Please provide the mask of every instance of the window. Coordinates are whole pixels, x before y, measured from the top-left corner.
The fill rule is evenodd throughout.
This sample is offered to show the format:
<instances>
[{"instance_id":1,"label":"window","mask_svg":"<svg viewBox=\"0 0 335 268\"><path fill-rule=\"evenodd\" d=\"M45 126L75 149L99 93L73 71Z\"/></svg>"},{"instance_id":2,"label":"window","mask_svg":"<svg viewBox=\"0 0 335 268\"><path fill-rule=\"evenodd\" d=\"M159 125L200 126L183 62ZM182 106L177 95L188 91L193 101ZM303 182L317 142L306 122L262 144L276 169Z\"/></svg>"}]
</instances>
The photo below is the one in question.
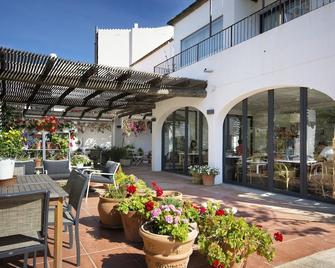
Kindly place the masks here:
<instances>
[{"instance_id":1,"label":"window","mask_svg":"<svg viewBox=\"0 0 335 268\"><path fill-rule=\"evenodd\" d=\"M208 23L207 25L199 29L182 40L181 41L181 51L183 51L199 43L204 40L210 36L210 32L209 25ZM212 35L216 34L217 33L223 29L223 16L221 16L213 21L212 22Z\"/></svg>"}]
</instances>

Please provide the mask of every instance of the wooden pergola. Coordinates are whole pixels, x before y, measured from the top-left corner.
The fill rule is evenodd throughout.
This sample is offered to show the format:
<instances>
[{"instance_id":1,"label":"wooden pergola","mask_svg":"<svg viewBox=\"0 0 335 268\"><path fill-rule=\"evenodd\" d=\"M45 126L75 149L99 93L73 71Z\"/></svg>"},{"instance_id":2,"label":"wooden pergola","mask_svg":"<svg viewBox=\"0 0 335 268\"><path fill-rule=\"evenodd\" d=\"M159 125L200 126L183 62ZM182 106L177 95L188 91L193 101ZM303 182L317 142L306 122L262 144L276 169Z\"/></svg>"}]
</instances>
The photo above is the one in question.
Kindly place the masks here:
<instances>
[{"instance_id":1,"label":"wooden pergola","mask_svg":"<svg viewBox=\"0 0 335 268\"><path fill-rule=\"evenodd\" d=\"M186 97L197 97L204 98L206 94L207 81L184 78L177 78L123 68L77 62L58 58L52 55L47 56L0 47L0 103L14 106L16 111L26 117L37 117L52 114L61 118L76 120L110 120L115 118L137 114L150 114L156 102L179 96Z\"/></svg>"}]
</instances>

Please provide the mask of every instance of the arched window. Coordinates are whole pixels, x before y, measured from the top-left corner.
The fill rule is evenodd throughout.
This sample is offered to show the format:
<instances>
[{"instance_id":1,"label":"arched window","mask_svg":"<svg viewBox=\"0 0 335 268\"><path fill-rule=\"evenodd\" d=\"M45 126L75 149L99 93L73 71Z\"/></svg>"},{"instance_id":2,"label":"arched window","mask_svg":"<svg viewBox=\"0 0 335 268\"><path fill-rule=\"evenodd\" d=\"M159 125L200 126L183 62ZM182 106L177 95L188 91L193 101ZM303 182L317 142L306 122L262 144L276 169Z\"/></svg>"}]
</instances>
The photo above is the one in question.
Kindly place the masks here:
<instances>
[{"instance_id":1,"label":"arched window","mask_svg":"<svg viewBox=\"0 0 335 268\"><path fill-rule=\"evenodd\" d=\"M226 117L224 125L224 155L223 159L224 173L224 181L277 191L291 192L307 196L311 196L326 199L335 200L334 148L335 144L334 136L335 130L335 102L328 96L314 89L300 88L281 88L257 94L244 100L233 107Z\"/></svg>"},{"instance_id":2,"label":"arched window","mask_svg":"<svg viewBox=\"0 0 335 268\"><path fill-rule=\"evenodd\" d=\"M187 168L191 165L200 165L208 163L208 130L207 121L204 115L198 110L190 107L186 107L177 110L170 115L168 117L164 123L163 127L162 136L163 145L162 152L162 166L164 170L185 174L189 173Z\"/></svg>"}]
</instances>

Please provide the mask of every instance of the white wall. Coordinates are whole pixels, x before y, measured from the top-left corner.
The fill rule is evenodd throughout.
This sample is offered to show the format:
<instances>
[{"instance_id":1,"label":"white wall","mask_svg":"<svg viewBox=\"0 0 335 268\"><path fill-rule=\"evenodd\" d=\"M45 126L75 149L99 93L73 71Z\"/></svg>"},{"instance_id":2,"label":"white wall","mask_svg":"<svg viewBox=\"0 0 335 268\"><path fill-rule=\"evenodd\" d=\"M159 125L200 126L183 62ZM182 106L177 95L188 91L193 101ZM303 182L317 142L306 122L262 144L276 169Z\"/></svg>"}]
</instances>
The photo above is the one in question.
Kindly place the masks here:
<instances>
[{"instance_id":1,"label":"white wall","mask_svg":"<svg viewBox=\"0 0 335 268\"><path fill-rule=\"evenodd\" d=\"M78 139L80 139L82 143L81 144L80 148L84 149L93 148L96 144L96 146L105 147L111 147L112 143L112 130L104 130L104 133L100 132L95 129L93 129L85 128L84 133L80 132L78 132Z\"/></svg>"},{"instance_id":2,"label":"white wall","mask_svg":"<svg viewBox=\"0 0 335 268\"><path fill-rule=\"evenodd\" d=\"M129 67L129 47L130 29L98 29L97 32L98 36L97 40L98 46L97 54L98 52L98 64L108 65L112 66L121 67Z\"/></svg>"},{"instance_id":3,"label":"white wall","mask_svg":"<svg viewBox=\"0 0 335 268\"><path fill-rule=\"evenodd\" d=\"M136 70L141 71L153 72L154 68L154 66L158 63L162 62L171 57L174 55L173 45L172 42L168 42L168 43L148 56L144 58L140 61L131 66L131 68Z\"/></svg>"},{"instance_id":4,"label":"white wall","mask_svg":"<svg viewBox=\"0 0 335 268\"><path fill-rule=\"evenodd\" d=\"M162 44L173 37L173 26L163 26L165 27L149 28L133 28L131 31L131 51L130 64L138 60L148 53Z\"/></svg>"},{"instance_id":5,"label":"white wall","mask_svg":"<svg viewBox=\"0 0 335 268\"><path fill-rule=\"evenodd\" d=\"M313 88L326 94L335 99L335 77L334 73L335 67L335 27L335 2L283 25L240 44L173 73L173 76L194 78L208 80L207 97L203 99L185 98L175 98L157 103L153 113L157 120L153 125L152 143L153 147L153 170L161 170L161 127L166 117L174 110L184 106L191 106L200 110L205 114L208 121L209 141L209 164L220 168L222 174L222 127L225 116L233 106L247 97L266 90L285 87L297 87L301 86ZM214 115L206 115L206 109L215 109ZM213 73L203 73L204 68L213 69ZM222 175L219 175L216 182L222 182Z\"/></svg>"},{"instance_id":6,"label":"white wall","mask_svg":"<svg viewBox=\"0 0 335 268\"><path fill-rule=\"evenodd\" d=\"M124 136L124 146L129 145L134 145L136 151L138 148L142 148L145 154L152 150L152 144L151 146L152 136L149 130L145 133L143 133L136 136L134 135L128 136Z\"/></svg>"},{"instance_id":7,"label":"white wall","mask_svg":"<svg viewBox=\"0 0 335 268\"><path fill-rule=\"evenodd\" d=\"M165 42L173 37L173 27L169 26L166 26L154 28L138 28L136 23L132 29L97 29L97 43L98 47L97 51L98 57L98 64L101 64L118 67L129 67L131 63L136 61Z\"/></svg>"}]
</instances>

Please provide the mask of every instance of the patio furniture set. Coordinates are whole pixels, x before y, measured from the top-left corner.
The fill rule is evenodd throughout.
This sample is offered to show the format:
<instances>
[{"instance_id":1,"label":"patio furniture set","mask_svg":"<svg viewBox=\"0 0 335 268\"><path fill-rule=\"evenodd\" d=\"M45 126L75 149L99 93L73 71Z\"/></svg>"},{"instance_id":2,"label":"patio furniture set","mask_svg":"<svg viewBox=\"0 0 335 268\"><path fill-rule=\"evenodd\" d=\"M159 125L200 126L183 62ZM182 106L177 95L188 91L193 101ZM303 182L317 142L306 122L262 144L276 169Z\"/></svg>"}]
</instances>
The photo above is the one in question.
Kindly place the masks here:
<instances>
[{"instance_id":1,"label":"patio furniture set","mask_svg":"<svg viewBox=\"0 0 335 268\"><path fill-rule=\"evenodd\" d=\"M81 202L88 184L88 177L79 171L73 170L70 175L64 189L62 188L46 174L25 175L16 177L16 183L10 186L0 187L0 227L1 231L0 244L0 259L20 255L24 255L24 267L27 267L28 254L33 253L33 262L34 268L36 263L36 252L43 251L44 257L44 267L47 267L47 225L53 225L55 233L54 238L55 242L54 253L54 267L61 267L62 259L62 237L63 225L69 232L70 240L70 247L73 247L73 226L75 230L75 236L77 259L77 266L80 266L79 223L79 219Z\"/></svg>"}]
</instances>

